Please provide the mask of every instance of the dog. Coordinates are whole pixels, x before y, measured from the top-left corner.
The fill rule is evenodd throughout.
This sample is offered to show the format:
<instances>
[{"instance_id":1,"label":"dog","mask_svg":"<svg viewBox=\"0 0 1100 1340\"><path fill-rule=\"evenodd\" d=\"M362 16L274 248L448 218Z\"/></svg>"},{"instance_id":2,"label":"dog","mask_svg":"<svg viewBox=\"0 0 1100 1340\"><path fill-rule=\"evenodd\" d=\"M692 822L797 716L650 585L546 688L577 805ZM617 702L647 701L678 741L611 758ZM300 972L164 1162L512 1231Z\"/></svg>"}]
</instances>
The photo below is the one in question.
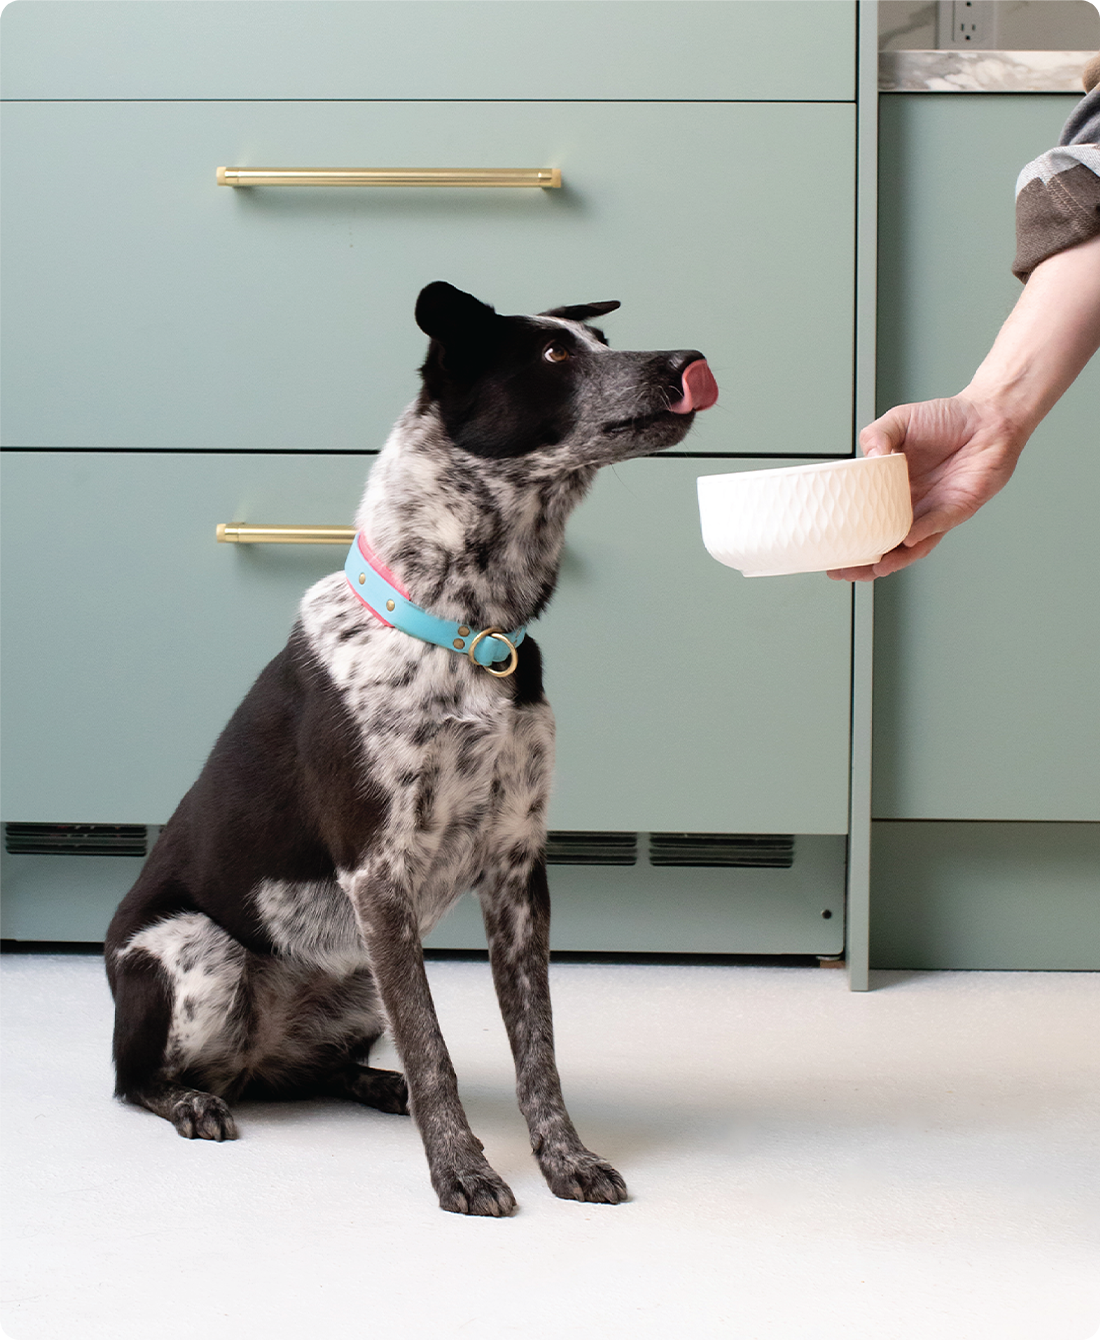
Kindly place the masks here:
<instances>
[{"instance_id":1,"label":"dog","mask_svg":"<svg viewBox=\"0 0 1100 1340\"><path fill-rule=\"evenodd\" d=\"M552 597L568 518L602 466L677 445L718 390L701 352L613 352L592 321L618 308L617 301L562 307L534 316L506 316L448 284L436 281L419 293L414 318L429 340L419 396L401 416L371 470L346 567L308 590L286 648L261 672L159 838L110 925L104 953L116 1010L113 1046L117 1097L165 1117L183 1137L222 1141L238 1135L229 1104L244 1097L341 1096L389 1113L413 1113L442 1209L476 1215L511 1215L517 1203L469 1126L429 991L420 940L465 891L474 890L482 908L495 987L515 1060L518 1098L542 1174L557 1197L615 1204L628 1196L620 1173L581 1143L563 1102L555 1059L548 980L550 912L544 847L555 725L542 689L541 654L525 629ZM389 1027L405 1074L370 1067L370 1048Z\"/></svg>"}]
</instances>

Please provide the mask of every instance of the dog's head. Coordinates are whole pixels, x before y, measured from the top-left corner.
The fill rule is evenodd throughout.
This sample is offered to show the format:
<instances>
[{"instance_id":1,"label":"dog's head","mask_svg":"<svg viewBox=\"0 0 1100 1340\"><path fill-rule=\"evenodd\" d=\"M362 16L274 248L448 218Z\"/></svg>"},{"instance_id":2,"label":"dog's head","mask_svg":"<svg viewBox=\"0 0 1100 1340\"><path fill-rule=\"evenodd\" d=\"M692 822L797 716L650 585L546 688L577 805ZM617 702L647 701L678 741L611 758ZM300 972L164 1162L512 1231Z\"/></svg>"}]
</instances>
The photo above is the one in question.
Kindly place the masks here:
<instances>
[{"instance_id":1,"label":"dog's head","mask_svg":"<svg viewBox=\"0 0 1100 1340\"><path fill-rule=\"evenodd\" d=\"M432 339L422 371L425 397L436 407L450 439L462 450L483 458L506 460L548 452L561 470L600 465L652 453L681 442L698 411L715 403L718 390L702 354L695 350L648 352L611 351L602 333L588 322L618 308L618 301L557 308L534 316L499 316L493 308L446 283L436 282L421 290L416 307L416 323Z\"/></svg>"}]
</instances>

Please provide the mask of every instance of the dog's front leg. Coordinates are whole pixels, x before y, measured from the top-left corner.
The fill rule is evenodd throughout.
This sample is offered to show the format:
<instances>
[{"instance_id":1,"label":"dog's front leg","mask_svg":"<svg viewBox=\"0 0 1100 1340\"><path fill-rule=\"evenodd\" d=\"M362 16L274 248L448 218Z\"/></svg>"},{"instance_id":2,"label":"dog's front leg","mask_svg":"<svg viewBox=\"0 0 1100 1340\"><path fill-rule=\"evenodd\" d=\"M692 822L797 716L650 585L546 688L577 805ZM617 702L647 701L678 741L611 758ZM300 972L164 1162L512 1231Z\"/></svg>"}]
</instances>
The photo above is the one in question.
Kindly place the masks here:
<instances>
[{"instance_id":1,"label":"dog's front leg","mask_svg":"<svg viewBox=\"0 0 1100 1340\"><path fill-rule=\"evenodd\" d=\"M455 1072L440 1029L429 987L411 898L392 882L363 870L344 883L354 905L374 975L404 1069L409 1095L409 1106L424 1143L432 1183L443 1209L459 1213L493 1216L511 1215L517 1206L513 1193L487 1162L460 1103Z\"/></svg>"},{"instance_id":2,"label":"dog's front leg","mask_svg":"<svg viewBox=\"0 0 1100 1340\"><path fill-rule=\"evenodd\" d=\"M540 859L527 878L503 878L485 883L478 891L485 923L494 982L516 1065L518 1102L529 1128L533 1152L553 1193L562 1198L613 1204L627 1200L626 1184L614 1168L583 1145L565 1108L555 1057L548 971L550 906L545 861Z\"/></svg>"}]
</instances>

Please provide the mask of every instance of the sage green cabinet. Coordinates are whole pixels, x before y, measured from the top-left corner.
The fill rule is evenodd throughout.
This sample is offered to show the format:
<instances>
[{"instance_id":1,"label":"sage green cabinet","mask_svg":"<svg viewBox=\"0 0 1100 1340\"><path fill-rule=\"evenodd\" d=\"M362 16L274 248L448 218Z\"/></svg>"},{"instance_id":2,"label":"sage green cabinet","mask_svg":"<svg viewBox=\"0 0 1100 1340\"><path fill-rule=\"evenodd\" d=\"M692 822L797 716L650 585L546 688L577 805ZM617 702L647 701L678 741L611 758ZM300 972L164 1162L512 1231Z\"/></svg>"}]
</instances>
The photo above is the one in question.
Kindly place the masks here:
<instances>
[{"instance_id":1,"label":"sage green cabinet","mask_svg":"<svg viewBox=\"0 0 1100 1340\"><path fill-rule=\"evenodd\" d=\"M372 455L412 395L425 343L411 316L418 289L442 277L513 313L616 297L624 306L603 323L615 348L701 348L723 392L678 453L606 470L571 522L558 596L536 629L559 726L557 783L550 820L555 829L795 835L793 865L771 869L554 867L556 948L838 954L844 952L852 687L852 592L817 575L753 583L711 561L699 539L695 476L852 452L856 344L865 349L855 291L856 203L871 181L865 160L857 188L857 44L866 92L873 40L858 36L856 3L754 0L466 0L127 4L61 0L11 5L3 12L4 321L4 820L157 825L171 812L242 693L285 640L303 589L341 562L338 549L216 545L217 522L350 523ZM9 935L47 940L96 936L131 857L6 856ZM231 190L214 182L217 166L560 167L562 190ZM479 933L458 919L436 933L454 946ZM83 882L75 867L98 858L101 875Z\"/></svg>"},{"instance_id":2,"label":"sage green cabinet","mask_svg":"<svg viewBox=\"0 0 1100 1340\"><path fill-rule=\"evenodd\" d=\"M358 456L58 452L7 454L3 489L5 752L3 815L7 821L163 823L195 777L216 735L263 665L285 642L303 589L341 564L342 552L331 547L216 544L215 525L226 520L350 524L371 458ZM558 595L533 631L545 654L547 689L559 717L559 754L552 828L840 833L846 831L850 593L809 575L773 585L750 581L710 560L697 533L696 460L650 458L606 470L572 521ZM49 498L50 526L43 529L40 503Z\"/></svg>"},{"instance_id":3,"label":"sage green cabinet","mask_svg":"<svg viewBox=\"0 0 1100 1340\"><path fill-rule=\"evenodd\" d=\"M930 558L876 585L874 815L881 819L1092 821L1100 820L1100 606L1100 552L1096 544L1095 502L1100 461L1100 360L1094 360L1033 436L1009 485L970 521L947 535ZM1012 187L1020 167L1055 143L1076 98L1050 95L919 95L887 95L881 102L879 408L954 393L968 382L1021 291L1009 268L1015 251Z\"/></svg>"},{"instance_id":4,"label":"sage green cabinet","mask_svg":"<svg viewBox=\"0 0 1100 1340\"><path fill-rule=\"evenodd\" d=\"M21 0L3 11L3 80L6 99L115 100L198 99L414 99L591 100L852 102L855 98L856 4L851 0L626 0L415 0L203 0L165 0L121 5L112 0Z\"/></svg>"},{"instance_id":5,"label":"sage green cabinet","mask_svg":"<svg viewBox=\"0 0 1100 1340\"><path fill-rule=\"evenodd\" d=\"M284 102L27 102L10 105L4 117L4 444L32 448L378 450L411 395L426 341L412 319L416 294L429 281L444 278L509 312L540 311L563 303L616 298L624 308L603 323L615 348L698 348L707 355L723 393L717 408L700 418L686 447L694 452L844 455L852 449L854 107L847 103L813 108L815 150L783 172L761 145L795 143L803 133L807 110L796 104L672 103ZM214 181L218 165L560 166L563 189L227 188ZM797 370L797 394L786 397L780 429L774 407L781 384ZM813 200L814 228L807 229L806 200Z\"/></svg>"},{"instance_id":6,"label":"sage green cabinet","mask_svg":"<svg viewBox=\"0 0 1100 1340\"><path fill-rule=\"evenodd\" d=\"M1100 582L1094 504L1100 459L1100 361L1094 360L1038 429L1006 488L919 564L876 584L871 963L880 968L1094 970L1100 966ZM1015 248L1012 187L1021 166L1053 145L1076 99L1070 95L919 95L883 96L880 121L879 408L954 393L968 382L1021 291L1009 270Z\"/></svg>"}]
</instances>

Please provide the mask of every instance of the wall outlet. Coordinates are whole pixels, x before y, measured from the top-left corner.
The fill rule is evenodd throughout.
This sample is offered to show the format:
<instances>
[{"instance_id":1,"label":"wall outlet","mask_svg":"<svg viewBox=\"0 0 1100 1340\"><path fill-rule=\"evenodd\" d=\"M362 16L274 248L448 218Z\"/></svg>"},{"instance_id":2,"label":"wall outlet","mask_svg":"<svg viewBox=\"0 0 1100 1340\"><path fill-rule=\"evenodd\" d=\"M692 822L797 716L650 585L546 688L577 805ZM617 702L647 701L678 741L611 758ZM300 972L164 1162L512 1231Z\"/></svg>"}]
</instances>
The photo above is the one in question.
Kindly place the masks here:
<instances>
[{"instance_id":1,"label":"wall outlet","mask_svg":"<svg viewBox=\"0 0 1100 1340\"><path fill-rule=\"evenodd\" d=\"M937 48L942 49L997 49L998 0L937 0Z\"/></svg>"}]
</instances>

